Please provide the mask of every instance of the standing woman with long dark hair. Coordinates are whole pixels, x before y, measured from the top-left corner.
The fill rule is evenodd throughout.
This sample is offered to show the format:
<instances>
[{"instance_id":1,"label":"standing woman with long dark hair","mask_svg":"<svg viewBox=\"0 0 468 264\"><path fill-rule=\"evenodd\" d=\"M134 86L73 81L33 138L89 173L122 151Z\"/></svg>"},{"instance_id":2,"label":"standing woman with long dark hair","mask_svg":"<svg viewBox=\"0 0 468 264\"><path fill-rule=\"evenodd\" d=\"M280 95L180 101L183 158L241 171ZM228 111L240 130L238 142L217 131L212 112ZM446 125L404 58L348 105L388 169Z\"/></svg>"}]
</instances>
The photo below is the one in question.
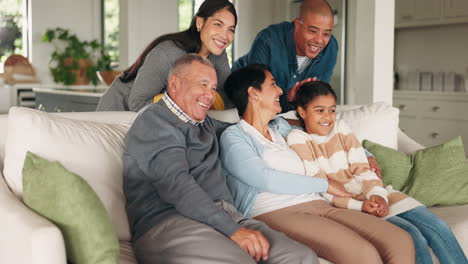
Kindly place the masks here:
<instances>
[{"instance_id":1,"label":"standing woman with long dark hair","mask_svg":"<svg viewBox=\"0 0 468 264\"><path fill-rule=\"evenodd\" d=\"M206 0L200 7L197 13L193 18L189 28L185 31L167 34L159 37L149 44L133 65L124 71L111 85L102 97L97 107L97 111L138 111L147 104L153 102L153 97L166 91L169 70L176 60L183 55L189 53L196 53L208 58L214 65L217 73L219 95L215 107L219 108L228 107L232 105L225 95L222 89L224 82L230 73L229 63L225 49L232 43L237 23L237 16L235 8L229 0Z\"/></svg>"}]
</instances>

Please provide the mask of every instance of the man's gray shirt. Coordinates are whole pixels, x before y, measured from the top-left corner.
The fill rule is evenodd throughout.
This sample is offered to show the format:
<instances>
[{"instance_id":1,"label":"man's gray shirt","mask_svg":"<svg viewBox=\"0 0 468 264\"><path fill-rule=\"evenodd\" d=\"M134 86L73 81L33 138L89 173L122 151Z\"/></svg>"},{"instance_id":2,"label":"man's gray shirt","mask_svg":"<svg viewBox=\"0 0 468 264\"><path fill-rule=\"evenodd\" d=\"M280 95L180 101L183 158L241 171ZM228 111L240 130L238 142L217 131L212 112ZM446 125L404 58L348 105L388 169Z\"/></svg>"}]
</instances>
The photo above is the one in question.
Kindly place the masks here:
<instances>
[{"instance_id":1,"label":"man's gray shirt","mask_svg":"<svg viewBox=\"0 0 468 264\"><path fill-rule=\"evenodd\" d=\"M137 240L144 233L169 216L175 214L180 214L194 220L208 225L229 237L241 227L227 213L213 202L223 200L233 204L232 197L227 187L219 158L219 136L229 124L218 121L207 117L203 123L195 125L181 121L177 116L168 109L164 101L160 100L157 104L153 104L141 112L134 122L124 140L125 147L123 156L124 168L124 180L123 185L126 198L126 208L133 240Z\"/></svg>"}]
</instances>

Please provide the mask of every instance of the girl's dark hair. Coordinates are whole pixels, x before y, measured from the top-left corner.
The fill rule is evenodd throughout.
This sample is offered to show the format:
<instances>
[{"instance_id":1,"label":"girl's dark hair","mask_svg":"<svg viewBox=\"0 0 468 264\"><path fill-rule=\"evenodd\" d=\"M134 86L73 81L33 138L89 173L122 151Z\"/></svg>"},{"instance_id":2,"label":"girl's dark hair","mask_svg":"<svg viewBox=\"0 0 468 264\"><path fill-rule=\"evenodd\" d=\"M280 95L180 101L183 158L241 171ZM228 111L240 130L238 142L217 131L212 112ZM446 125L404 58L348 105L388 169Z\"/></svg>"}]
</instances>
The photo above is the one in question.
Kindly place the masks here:
<instances>
[{"instance_id":1,"label":"girl's dark hair","mask_svg":"<svg viewBox=\"0 0 468 264\"><path fill-rule=\"evenodd\" d=\"M332 95L336 101L337 97L334 91L329 84L321 81L310 81L312 82L307 82L301 85L298 89L295 102L296 106L296 110L300 107L306 109L308 104L313 101L316 97L321 96ZM302 127L304 127L304 121L297 111L296 114L300 122Z\"/></svg>"},{"instance_id":2,"label":"girl's dark hair","mask_svg":"<svg viewBox=\"0 0 468 264\"><path fill-rule=\"evenodd\" d=\"M261 86L264 82L266 78L266 71L271 72L270 68L266 65L260 64L251 64L232 72L225 82L224 85L224 90L226 94L231 101L237 109L240 116L243 116L247 106L248 102L248 88L253 87L261 92Z\"/></svg>"},{"instance_id":3,"label":"girl's dark hair","mask_svg":"<svg viewBox=\"0 0 468 264\"><path fill-rule=\"evenodd\" d=\"M197 14L193 17L190 25L188 29L184 31L162 35L151 42L145 49L135 62L121 74L119 78L123 82L128 82L135 79L139 68L142 66L145 59L149 52L156 46L162 42L167 40L171 40L179 47L189 53L198 53L201 48L200 32L198 32L196 25L196 18L200 17L206 20L220 10L226 8L231 13L232 13L235 19L235 24L237 24L237 14L234 5L228 0L205 0L199 8Z\"/></svg>"}]
</instances>

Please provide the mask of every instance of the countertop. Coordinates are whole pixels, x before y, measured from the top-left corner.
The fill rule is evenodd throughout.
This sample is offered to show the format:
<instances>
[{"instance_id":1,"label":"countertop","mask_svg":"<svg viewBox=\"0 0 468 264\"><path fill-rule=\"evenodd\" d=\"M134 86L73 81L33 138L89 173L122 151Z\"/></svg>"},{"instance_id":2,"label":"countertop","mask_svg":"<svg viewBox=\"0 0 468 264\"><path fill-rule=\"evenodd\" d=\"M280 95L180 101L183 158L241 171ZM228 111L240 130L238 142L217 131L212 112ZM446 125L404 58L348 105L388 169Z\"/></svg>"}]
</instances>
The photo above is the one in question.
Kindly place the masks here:
<instances>
[{"instance_id":1,"label":"countertop","mask_svg":"<svg viewBox=\"0 0 468 264\"><path fill-rule=\"evenodd\" d=\"M66 95L81 96L96 97L100 97L103 95L107 88L106 86L74 86L52 85L41 85L39 86L33 86L33 91L36 93L42 93L59 94Z\"/></svg>"}]
</instances>

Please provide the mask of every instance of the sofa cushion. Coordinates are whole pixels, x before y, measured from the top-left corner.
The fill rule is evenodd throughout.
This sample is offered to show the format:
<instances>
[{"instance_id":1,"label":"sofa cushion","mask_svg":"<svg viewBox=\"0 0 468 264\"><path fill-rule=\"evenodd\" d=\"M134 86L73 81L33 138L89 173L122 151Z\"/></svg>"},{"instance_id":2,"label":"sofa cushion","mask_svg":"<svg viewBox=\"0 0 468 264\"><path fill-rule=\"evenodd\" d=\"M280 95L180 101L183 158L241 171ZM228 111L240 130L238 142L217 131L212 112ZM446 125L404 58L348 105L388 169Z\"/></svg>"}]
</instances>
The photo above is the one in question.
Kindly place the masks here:
<instances>
[{"instance_id":1,"label":"sofa cushion","mask_svg":"<svg viewBox=\"0 0 468 264\"><path fill-rule=\"evenodd\" d=\"M337 119L344 120L351 129L357 138L361 141L367 139L393 149L398 149L399 114L399 110L384 102L377 102L375 103L360 106L356 105L337 105ZM289 119L297 119L296 111L291 111L279 115Z\"/></svg>"},{"instance_id":2,"label":"sofa cushion","mask_svg":"<svg viewBox=\"0 0 468 264\"><path fill-rule=\"evenodd\" d=\"M25 204L38 213L50 220L58 226L63 235L68 259L73 263L100 263L117 264L119 260L119 243L109 216L101 201L93 190L83 178L67 170L58 162L51 162L28 151L26 155L23 171L23 195Z\"/></svg>"},{"instance_id":3,"label":"sofa cushion","mask_svg":"<svg viewBox=\"0 0 468 264\"><path fill-rule=\"evenodd\" d=\"M443 206L439 207L439 206L429 208L431 212L437 215L445 221L451 228L466 256L468 256L468 205L457 205L453 206Z\"/></svg>"},{"instance_id":4,"label":"sofa cushion","mask_svg":"<svg viewBox=\"0 0 468 264\"><path fill-rule=\"evenodd\" d=\"M210 110L208 111L208 115L212 118L222 121L232 123L237 123L240 119L238 112L236 108L230 108L232 109L222 110Z\"/></svg>"},{"instance_id":5,"label":"sofa cushion","mask_svg":"<svg viewBox=\"0 0 468 264\"><path fill-rule=\"evenodd\" d=\"M410 175L412 167L413 166L411 156L395 150L373 142L372 141L364 140L363 143L363 147L373 154L380 167L383 181L385 185L392 185L394 189L398 190L402 190L406 183Z\"/></svg>"},{"instance_id":6,"label":"sofa cushion","mask_svg":"<svg viewBox=\"0 0 468 264\"><path fill-rule=\"evenodd\" d=\"M18 197L22 198L22 183L21 172L27 151L33 152L49 160L56 160L69 170L82 176L91 186L103 202L105 207L110 215L120 240L130 240L130 233L125 208L125 199L122 187L122 176L123 166L122 162L123 140L130 124L109 124L80 120L74 120L27 108L11 107L8 118L8 134L5 149L4 176L11 189Z\"/></svg>"},{"instance_id":7,"label":"sofa cushion","mask_svg":"<svg viewBox=\"0 0 468 264\"><path fill-rule=\"evenodd\" d=\"M411 196L418 200L427 206L442 205L459 205L468 203L468 166L461 137L457 137L445 143L419 150L412 154L407 156L399 152L369 141L364 141L364 147L368 149L375 157L381 168L383 180L387 184L393 184L399 182L393 187Z\"/></svg>"},{"instance_id":8,"label":"sofa cushion","mask_svg":"<svg viewBox=\"0 0 468 264\"><path fill-rule=\"evenodd\" d=\"M341 106L337 108L337 119L344 120L351 129L355 135L361 142L365 139L373 141L393 149L398 149L399 110L384 102L378 102L373 104L363 105L357 108L345 111L340 111Z\"/></svg>"}]
</instances>

